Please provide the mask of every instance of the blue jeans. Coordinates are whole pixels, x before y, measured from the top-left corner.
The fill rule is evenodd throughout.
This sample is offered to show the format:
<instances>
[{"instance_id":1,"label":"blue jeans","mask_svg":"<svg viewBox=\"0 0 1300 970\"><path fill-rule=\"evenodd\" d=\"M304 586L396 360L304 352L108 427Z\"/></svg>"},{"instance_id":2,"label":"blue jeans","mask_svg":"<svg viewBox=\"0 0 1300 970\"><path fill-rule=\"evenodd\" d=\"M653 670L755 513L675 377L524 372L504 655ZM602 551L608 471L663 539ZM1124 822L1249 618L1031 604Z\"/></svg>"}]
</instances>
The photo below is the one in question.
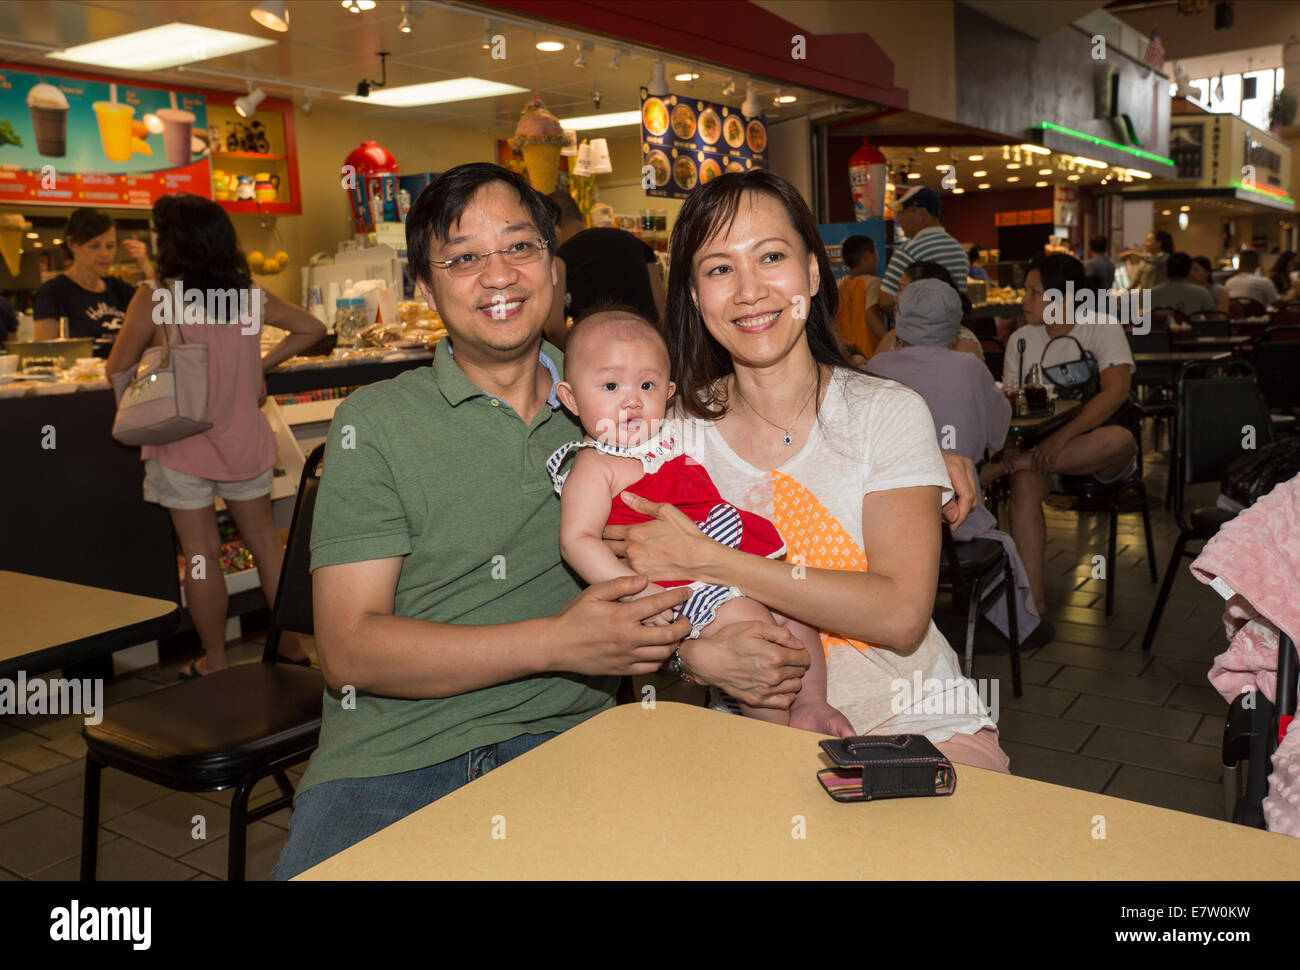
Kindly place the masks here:
<instances>
[{"instance_id":1,"label":"blue jeans","mask_svg":"<svg viewBox=\"0 0 1300 970\"><path fill-rule=\"evenodd\" d=\"M315 785L295 799L288 841L269 879L285 881L295 876L557 735L554 731L540 734L527 734L484 747L428 767L385 776L340 779Z\"/></svg>"}]
</instances>

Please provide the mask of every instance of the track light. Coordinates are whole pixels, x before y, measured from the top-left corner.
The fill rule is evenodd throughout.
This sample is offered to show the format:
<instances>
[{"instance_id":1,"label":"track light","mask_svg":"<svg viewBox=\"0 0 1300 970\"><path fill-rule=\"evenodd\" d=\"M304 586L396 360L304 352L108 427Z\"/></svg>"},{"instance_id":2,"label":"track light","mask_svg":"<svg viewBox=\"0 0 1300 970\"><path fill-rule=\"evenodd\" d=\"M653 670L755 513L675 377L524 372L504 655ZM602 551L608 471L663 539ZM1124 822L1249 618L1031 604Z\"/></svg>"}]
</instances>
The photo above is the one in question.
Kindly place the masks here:
<instances>
[{"instance_id":1,"label":"track light","mask_svg":"<svg viewBox=\"0 0 1300 970\"><path fill-rule=\"evenodd\" d=\"M357 85L356 92L356 96L364 98L369 96L373 87L381 87L386 86L386 59L390 52L382 51L378 53L381 59L381 69L382 73L380 81L375 81L368 79L362 79Z\"/></svg>"},{"instance_id":2,"label":"track light","mask_svg":"<svg viewBox=\"0 0 1300 970\"><path fill-rule=\"evenodd\" d=\"M619 69L621 66L621 58L623 54L623 49L615 49L615 50L608 67L615 69Z\"/></svg>"},{"instance_id":3,"label":"track light","mask_svg":"<svg viewBox=\"0 0 1300 970\"><path fill-rule=\"evenodd\" d=\"M668 88L664 63L661 59L655 61L652 70L652 76L646 90L650 96L663 97L668 94Z\"/></svg>"},{"instance_id":4,"label":"track light","mask_svg":"<svg viewBox=\"0 0 1300 970\"><path fill-rule=\"evenodd\" d=\"M580 42L576 42L575 46L579 52L573 63L574 68L586 69L585 53Z\"/></svg>"},{"instance_id":5,"label":"track light","mask_svg":"<svg viewBox=\"0 0 1300 970\"><path fill-rule=\"evenodd\" d=\"M490 20L484 20L484 34L480 47L484 50L490 50L492 46L492 39L493 33Z\"/></svg>"},{"instance_id":6,"label":"track light","mask_svg":"<svg viewBox=\"0 0 1300 970\"><path fill-rule=\"evenodd\" d=\"M734 77L728 76L726 85L722 89L722 96L730 96L734 94L736 85L735 82Z\"/></svg>"},{"instance_id":7,"label":"track light","mask_svg":"<svg viewBox=\"0 0 1300 970\"><path fill-rule=\"evenodd\" d=\"M342 0L341 5L345 9L352 13L357 13L374 9L375 5L375 0Z\"/></svg>"},{"instance_id":8,"label":"track light","mask_svg":"<svg viewBox=\"0 0 1300 970\"><path fill-rule=\"evenodd\" d=\"M265 92L260 88L251 89L248 94L237 98L234 103L235 112L245 119L252 116L266 96Z\"/></svg>"},{"instance_id":9,"label":"track light","mask_svg":"<svg viewBox=\"0 0 1300 970\"><path fill-rule=\"evenodd\" d=\"M402 19L398 28L400 32L408 34L412 31L413 25L405 3L401 5Z\"/></svg>"},{"instance_id":10,"label":"track light","mask_svg":"<svg viewBox=\"0 0 1300 970\"><path fill-rule=\"evenodd\" d=\"M289 28L289 16L285 0L266 0L257 6L250 12L250 16L259 24L269 29L279 32L286 32Z\"/></svg>"},{"instance_id":11,"label":"track light","mask_svg":"<svg viewBox=\"0 0 1300 970\"><path fill-rule=\"evenodd\" d=\"M761 112L761 107L756 88L753 81L747 81L747 93L741 109L743 115L748 118L758 117Z\"/></svg>"}]
</instances>

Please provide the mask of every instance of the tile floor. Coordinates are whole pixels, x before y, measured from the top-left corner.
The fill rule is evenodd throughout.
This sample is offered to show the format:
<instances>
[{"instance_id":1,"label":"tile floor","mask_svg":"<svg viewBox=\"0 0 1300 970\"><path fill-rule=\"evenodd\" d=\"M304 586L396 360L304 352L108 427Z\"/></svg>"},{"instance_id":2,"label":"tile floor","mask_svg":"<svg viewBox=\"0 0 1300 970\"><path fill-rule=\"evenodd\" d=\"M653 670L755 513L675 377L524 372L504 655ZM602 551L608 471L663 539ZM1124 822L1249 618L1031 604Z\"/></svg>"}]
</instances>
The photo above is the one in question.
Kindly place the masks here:
<instances>
[{"instance_id":1,"label":"tile floor","mask_svg":"<svg viewBox=\"0 0 1300 970\"><path fill-rule=\"evenodd\" d=\"M1221 819L1223 810L1219 745L1226 705L1205 679L1212 657L1225 647L1219 596L1190 577L1184 559L1152 652L1142 654L1140 640L1158 588L1148 581L1138 514L1120 517L1115 616L1104 616L1104 584L1092 578L1092 555L1106 553L1106 515L1048 508L1047 584L1055 639L1023 654L1024 696L1013 697L1006 653L977 655L975 676L999 678L1000 732L1015 774ZM84 746L77 717L23 717L0 718L0 879L75 879L78 875ZM103 774L99 867L100 879L205 880L225 878L229 793L181 794L111 769ZM287 837L288 809L249 826L247 878L266 879ZM1171 514L1160 508L1166 466L1149 459L1146 475L1160 576L1178 531ZM106 687L106 703L176 682L180 661L122 677ZM965 620L952 618L942 600L935 615L960 651ZM699 700L699 692L659 679L662 699ZM261 643L251 639L231 647L232 660L256 661ZM273 796L275 785L268 779L253 793L252 807ZM206 820L206 839L193 838L195 815ZM294 783L302 772L287 772Z\"/></svg>"}]
</instances>

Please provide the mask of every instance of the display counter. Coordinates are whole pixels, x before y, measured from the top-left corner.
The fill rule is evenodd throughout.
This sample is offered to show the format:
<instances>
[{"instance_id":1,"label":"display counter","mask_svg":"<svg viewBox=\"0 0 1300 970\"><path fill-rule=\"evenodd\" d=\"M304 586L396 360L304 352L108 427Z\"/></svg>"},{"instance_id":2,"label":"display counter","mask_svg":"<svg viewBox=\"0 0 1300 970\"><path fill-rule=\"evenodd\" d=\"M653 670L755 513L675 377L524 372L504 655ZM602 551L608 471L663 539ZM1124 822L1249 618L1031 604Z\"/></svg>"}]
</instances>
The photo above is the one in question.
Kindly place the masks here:
<instances>
[{"instance_id":1,"label":"display counter","mask_svg":"<svg viewBox=\"0 0 1300 970\"><path fill-rule=\"evenodd\" d=\"M110 435L116 407L107 381L42 383L18 382L0 388L0 450L6 458L0 482L0 520L4 527L0 545L0 568L84 585L181 602L173 534L168 511L142 498L143 467L138 449L118 445ZM268 392L273 395L369 384L433 362L431 353L420 350L382 353L326 362L291 362L267 375ZM231 597L230 615L235 616L266 606L255 581L250 590ZM285 481L275 483L292 495L297 486L297 472L286 468ZM304 406L311 421L328 420L328 414L319 407ZM288 422L291 408L283 407Z\"/></svg>"}]
</instances>

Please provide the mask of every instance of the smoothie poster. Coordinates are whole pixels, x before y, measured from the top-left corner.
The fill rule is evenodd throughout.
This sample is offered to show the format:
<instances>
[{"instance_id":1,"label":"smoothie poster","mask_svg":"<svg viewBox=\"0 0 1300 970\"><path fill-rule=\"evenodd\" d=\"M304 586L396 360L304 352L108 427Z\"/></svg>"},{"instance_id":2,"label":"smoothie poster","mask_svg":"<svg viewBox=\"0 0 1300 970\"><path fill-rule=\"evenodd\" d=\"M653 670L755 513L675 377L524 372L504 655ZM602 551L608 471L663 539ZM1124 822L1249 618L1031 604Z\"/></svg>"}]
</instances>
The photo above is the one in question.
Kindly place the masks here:
<instances>
[{"instance_id":1,"label":"smoothie poster","mask_svg":"<svg viewBox=\"0 0 1300 970\"><path fill-rule=\"evenodd\" d=\"M148 207L160 196L180 190L211 198L211 185L205 97L193 93L70 77L52 72L40 73L0 69L0 203Z\"/></svg>"},{"instance_id":2,"label":"smoothie poster","mask_svg":"<svg viewBox=\"0 0 1300 970\"><path fill-rule=\"evenodd\" d=\"M654 98L642 87L640 93L643 165L653 169L655 186L645 192L650 196L686 199L697 185L707 182L725 172L743 172L755 168L767 168L767 125L765 117L747 119L735 108L700 100L679 93Z\"/></svg>"}]
</instances>

